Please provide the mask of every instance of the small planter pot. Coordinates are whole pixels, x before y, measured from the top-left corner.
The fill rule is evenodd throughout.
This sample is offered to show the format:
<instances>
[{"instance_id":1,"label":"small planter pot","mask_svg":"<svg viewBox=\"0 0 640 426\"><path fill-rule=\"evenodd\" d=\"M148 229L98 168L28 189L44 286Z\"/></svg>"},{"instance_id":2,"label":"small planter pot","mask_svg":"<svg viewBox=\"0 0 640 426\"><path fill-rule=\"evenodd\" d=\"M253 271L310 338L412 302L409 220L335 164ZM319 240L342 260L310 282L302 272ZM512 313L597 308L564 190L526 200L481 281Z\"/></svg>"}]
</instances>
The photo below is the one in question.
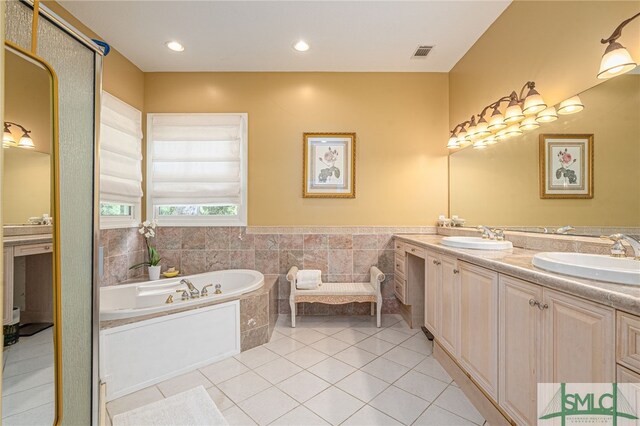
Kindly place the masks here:
<instances>
[{"instance_id":1,"label":"small planter pot","mask_svg":"<svg viewBox=\"0 0 640 426\"><path fill-rule=\"evenodd\" d=\"M158 280L160 277L161 265L156 265L158 266L150 266L148 267L148 271L149 279L152 280Z\"/></svg>"}]
</instances>

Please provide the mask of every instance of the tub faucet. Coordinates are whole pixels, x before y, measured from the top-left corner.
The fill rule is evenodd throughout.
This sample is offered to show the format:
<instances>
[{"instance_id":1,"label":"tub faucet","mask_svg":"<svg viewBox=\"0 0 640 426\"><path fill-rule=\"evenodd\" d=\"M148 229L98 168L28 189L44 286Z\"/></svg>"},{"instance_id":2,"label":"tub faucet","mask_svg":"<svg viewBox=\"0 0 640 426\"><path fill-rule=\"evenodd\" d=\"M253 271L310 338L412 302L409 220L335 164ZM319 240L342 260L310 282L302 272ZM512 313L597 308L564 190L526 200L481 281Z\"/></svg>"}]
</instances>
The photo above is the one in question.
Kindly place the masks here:
<instances>
[{"instance_id":1,"label":"tub faucet","mask_svg":"<svg viewBox=\"0 0 640 426\"><path fill-rule=\"evenodd\" d=\"M562 227L555 230L555 233L558 234L566 234L571 231L576 229L570 225L568 225L563 227Z\"/></svg>"},{"instance_id":2,"label":"tub faucet","mask_svg":"<svg viewBox=\"0 0 640 426\"><path fill-rule=\"evenodd\" d=\"M622 241L626 241L632 248L634 253L634 257L636 260L640 260L640 241L639 241L632 237L621 233L617 233L609 236L601 236L601 238L608 239L614 242L614 243L611 249L611 256L616 257L626 257L626 250L622 244Z\"/></svg>"},{"instance_id":3,"label":"tub faucet","mask_svg":"<svg viewBox=\"0 0 640 426\"><path fill-rule=\"evenodd\" d=\"M191 298L198 298L200 297L200 293L196 287L194 286L192 282L186 279L182 279L179 284L183 284L188 287L189 293Z\"/></svg>"}]
</instances>

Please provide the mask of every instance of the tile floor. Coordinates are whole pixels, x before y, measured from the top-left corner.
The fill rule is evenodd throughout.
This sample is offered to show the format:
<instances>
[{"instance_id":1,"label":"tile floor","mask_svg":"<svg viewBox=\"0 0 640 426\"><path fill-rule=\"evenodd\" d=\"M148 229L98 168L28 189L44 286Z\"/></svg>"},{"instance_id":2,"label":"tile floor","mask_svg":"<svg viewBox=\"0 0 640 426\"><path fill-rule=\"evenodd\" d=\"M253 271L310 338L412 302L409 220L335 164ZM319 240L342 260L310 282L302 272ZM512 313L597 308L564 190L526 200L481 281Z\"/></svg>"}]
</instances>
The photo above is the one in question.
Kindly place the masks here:
<instances>
[{"instance_id":1,"label":"tile floor","mask_svg":"<svg viewBox=\"0 0 640 426\"><path fill-rule=\"evenodd\" d=\"M53 423L54 415L54 370L53 347L53 329L50 328L30 337L21 337L17 343L4 349L3 363L2 412L2 425L26 425L37 426L44 425L49 426Z\"/></svg>"},{"instance_id":2,"label":"tile floor","mask_svg":"<svg viewBox=\"0 0 640 426\"><path fill-rule=\"evenodd\" d=\"M293 426L332 425L484 425L484 420L431 354L432 345L420 330L410 330L399 315L383 315L382 328L375 328L375 319L368 317L299 317L295 329L290 328L289 318L281 315L271 342L238 355L110 402L107 406L110 417L200 385L204 386L231 425L289 425Z\"/></svg>"}]
</instances>

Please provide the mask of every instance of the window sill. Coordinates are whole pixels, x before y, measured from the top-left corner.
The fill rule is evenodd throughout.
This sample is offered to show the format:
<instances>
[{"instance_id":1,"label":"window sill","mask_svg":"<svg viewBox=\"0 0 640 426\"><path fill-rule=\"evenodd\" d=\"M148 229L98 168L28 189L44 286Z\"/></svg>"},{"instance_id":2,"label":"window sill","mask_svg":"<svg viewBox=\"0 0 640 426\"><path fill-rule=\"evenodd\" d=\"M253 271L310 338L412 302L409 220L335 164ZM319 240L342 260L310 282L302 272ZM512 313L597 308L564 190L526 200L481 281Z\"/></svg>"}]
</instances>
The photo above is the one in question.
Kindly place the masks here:
<instances>
[{"instance_id":1,"label":"window sill","mask_svg":"<svg viewBox=\"0 0 640 426\"><path fill-rule=\"evenodd\" d=\"M165 227L169 226L176 227L200 227L204 226L209 227L224 227L235 226L242 227L247 226L246 220L242 220L238 218L230 218L226 219L196 216L194 217L166 218L156 218L158 226Z\"/></svg>"}]
</instances>

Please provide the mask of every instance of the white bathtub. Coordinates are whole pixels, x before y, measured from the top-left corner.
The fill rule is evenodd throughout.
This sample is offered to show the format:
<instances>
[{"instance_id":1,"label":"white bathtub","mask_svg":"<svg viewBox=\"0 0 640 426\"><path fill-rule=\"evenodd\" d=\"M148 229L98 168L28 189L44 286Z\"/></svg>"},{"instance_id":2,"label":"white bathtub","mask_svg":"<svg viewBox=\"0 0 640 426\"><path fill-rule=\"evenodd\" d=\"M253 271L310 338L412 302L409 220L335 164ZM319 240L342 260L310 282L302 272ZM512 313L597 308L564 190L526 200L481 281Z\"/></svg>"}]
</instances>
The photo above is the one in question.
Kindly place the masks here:
<instances>
[{"instance_id":1,"label":"white bathtub","mask_svg":"<svg viewBox=\"0 0 640 426\"><path fill-rule=\"evenodd\" d=\"M113 320L139 316L210 302L214 300L223 301L238 298L241 294L253 291L261 287L264 283L264 277L262 273L252 270L225 270L187 276L180 276L175 278L106 287L100 288L100 321ZM203 298L192 299L181 301L181 294L175 291L179 289L186 289L186 285L180 284L181 279L186 279L192 282L199 291L206 285L213 284L214 286L207 288L209 295ZM216 284L221 284L222 294L214 294ZM165 303L170 295L173 295L173 303Z\"/></svg>"}]
</instances>

